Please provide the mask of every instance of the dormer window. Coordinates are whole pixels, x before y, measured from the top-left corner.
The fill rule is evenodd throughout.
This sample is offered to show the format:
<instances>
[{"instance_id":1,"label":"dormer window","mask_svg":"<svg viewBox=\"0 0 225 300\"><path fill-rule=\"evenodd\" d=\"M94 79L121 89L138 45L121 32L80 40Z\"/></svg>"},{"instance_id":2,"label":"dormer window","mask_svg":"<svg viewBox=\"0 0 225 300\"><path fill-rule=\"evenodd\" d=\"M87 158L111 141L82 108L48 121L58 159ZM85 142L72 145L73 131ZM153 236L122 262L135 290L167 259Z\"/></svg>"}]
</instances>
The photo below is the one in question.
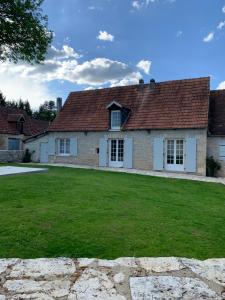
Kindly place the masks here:
<instances>
[{"instance_id":1,"label":"dormer window","mask_svg":"<svg viewBox=\"0 0 225 300\"><path fill-rule=\"evenodd\" d=\"M113 131L117 131L122 130L124 125L127 121L129 117L130 113L130 109L123 106L119 103L115 101L111 101L106 108L108 109L109 117L109 127L108 125L109 130Z\"/></svg>"},{"instance_id":2,"label":"dormer window","mask_svg":"<svg viewBox=\"0 0 225 300\"><path fill-rule=\"evenodd\" d=\"M114 130L119 130L121 127L121 110L112 110L111 113L111 129Z\"/></svg>"}]
</instances>

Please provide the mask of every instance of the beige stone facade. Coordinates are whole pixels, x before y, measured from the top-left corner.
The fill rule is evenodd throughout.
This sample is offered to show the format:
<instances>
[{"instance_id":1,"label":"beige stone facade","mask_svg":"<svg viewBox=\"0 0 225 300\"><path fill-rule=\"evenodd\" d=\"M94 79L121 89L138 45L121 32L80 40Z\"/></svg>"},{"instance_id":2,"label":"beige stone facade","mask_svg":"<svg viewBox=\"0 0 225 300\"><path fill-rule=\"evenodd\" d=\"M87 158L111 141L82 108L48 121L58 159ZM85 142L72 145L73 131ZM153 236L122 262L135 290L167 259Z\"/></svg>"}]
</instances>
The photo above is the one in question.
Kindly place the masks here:
<instances>
[{"instance_id":1,"label":"beige stone facade","mask_svg":"<svg viewBox=\"0 0 225 300\"><path fill-rule=\"evenodd\" d=\"M22 141L24 136L22 135L14 135L4 134L0 134L0 150L8 150L8 139L11 138L20 139L20 150L23 150L23 143Z\"/></svg>"},{"instance_id":2,"label":"beige stone facade","mask_svg":"<svg viewBox=\"0 0 225 300\"><path fill-rule=\"evenodd\" d=\"M49 163L66 163L83 165L98 166L99 164L99 154L96 152L99 147L99 140L103 137L109 139L131 137L133 138L133 168L143 170L153 170L153 140L157 137L162 137L165 139L182 139L186 140L188 138L195 137L197 141L197 170L196 174L205 175L206 169L206 156L207 134L206 129L192 129L187 130L140 130L132 131L110 132L62 132L50 133L42 137L26 143L25 147L29 149L31 152L35 151L32 157L33 161L40 161L40 144L48 142L49 137L54 137L55 139L62 138L77 138L77 156L61 156L59 155L49 156Z\"/></svg>"},{"instance_id":3,"label":"beige stone facade","mask_svg":"<svg viewBox=\"0 0 225 300\"><path fill-rule=\"evenodd\" d=\"M23 135L14 135L4 134L0 134L0 162L21 162L23 157ZM13 138L20 139L20 150L8 150L8 140L9 138Z\"/></svg>"}]
</instances>

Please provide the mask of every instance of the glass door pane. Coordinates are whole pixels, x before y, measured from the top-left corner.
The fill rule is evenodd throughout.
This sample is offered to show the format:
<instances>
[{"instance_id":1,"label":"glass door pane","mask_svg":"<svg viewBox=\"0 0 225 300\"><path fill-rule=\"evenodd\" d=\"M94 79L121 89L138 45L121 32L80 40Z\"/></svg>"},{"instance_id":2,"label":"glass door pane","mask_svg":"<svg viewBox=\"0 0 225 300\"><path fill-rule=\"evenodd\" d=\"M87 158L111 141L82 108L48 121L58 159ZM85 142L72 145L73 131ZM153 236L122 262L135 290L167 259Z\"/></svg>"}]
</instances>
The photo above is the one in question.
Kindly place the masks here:
<instances>
[{"instance_id":1,"label":"glass door pane","mask_svg":"<svg viewBox=\"0 0 225 300\"><path fill-rule=\"evenodd\" d=\"M124 140L118 140L118 160L119 162L123 162L124 158Z\"/></svg>"},{"instance_id":2,"label":"glass door pane","mask_svg":"<svg viewBox=\"0 0 225 300\"><path fill-rule=\"evenodd\" d=\"M174 164L174 140L168 140L167 143L167 164Z\"/></svg>"},{"instance_id":3,"label":"glass door pane","mask_svg":"<svg viewBox=\"0 0 225 300\"><path fill-rule=\"evenodd\" d=\"M117 154L116 156L117 152L117 140L111 140L111 161L116 161L116 158Z\"/></svg>"},{"instance_id":4,"label":"glass door pane","mask_svg":"<svg viewBox=\"0 0 225 300\"><path fill-rule=\"evenodd\" d=\"M183 140L176 140L176 164L179 165L183 165L184 155L184 144Z\"/></svg>"}]
</instances>

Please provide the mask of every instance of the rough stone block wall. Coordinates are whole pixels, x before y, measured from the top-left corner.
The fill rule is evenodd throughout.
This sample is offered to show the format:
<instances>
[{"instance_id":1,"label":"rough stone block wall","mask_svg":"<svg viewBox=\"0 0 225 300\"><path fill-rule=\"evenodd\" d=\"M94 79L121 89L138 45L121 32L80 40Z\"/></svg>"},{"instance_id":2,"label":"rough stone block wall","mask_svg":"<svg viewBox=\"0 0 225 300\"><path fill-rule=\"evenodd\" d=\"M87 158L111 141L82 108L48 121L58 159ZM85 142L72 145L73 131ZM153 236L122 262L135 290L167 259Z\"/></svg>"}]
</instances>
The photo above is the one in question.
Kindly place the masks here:
<instances>
[{"instance_id":1,"label":"rough stone block wall","mask_svg":"<svg viewBox=\"0 0 225 300\"><path fill-rule=\"evenodd\" d=\"M13 162L22 162L23 157L24 153L24 151L20 150L19 151L15 150L0 150L0 162L4 163Z\"/></svg>"},{"instance_id":2,"label":"rough stone block wall","mask_svg":"<svg viewBox=\"0 0 225 300\"><path fill-rule=\"evenodd\" d=\"M82 300L121 300L184 299L188 300L203 299L225 299L225 259L211 259L203 261L192 259L169 257L164 258L119 258L115 260L90 259L86 258L74 259L64 258L44 259L46 258L25 260L17 259L0 259L0 300L19 300L28 299L51 300L55 299Z\"/></svg>"}]
</instances>

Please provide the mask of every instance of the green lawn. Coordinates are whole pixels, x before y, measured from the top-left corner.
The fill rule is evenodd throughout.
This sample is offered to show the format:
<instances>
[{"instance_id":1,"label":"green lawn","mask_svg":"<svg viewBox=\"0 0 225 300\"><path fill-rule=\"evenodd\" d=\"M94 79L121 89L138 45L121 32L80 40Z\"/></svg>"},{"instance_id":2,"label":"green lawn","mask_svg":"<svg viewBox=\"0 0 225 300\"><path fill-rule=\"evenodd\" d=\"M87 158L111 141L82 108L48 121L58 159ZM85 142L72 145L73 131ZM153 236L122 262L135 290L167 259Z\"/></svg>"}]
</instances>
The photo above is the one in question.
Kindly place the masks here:
<instances>
[{"instance_id":1,"label":"green lawn","mask_svg":"<svg viewBox=\"0 0 225 300\"><path fill-rule=\"evenodd\" d=\"M48 173L44 173L4 177L0 177L0 257L20 257L24 258L65 256L70 257L87 257L114 258L122 256L182 256L199 258L218 257L225 257L225 186L217 184L159 178L128 174L56 167L50 167Z\"/></svg>"}]
</instances>

